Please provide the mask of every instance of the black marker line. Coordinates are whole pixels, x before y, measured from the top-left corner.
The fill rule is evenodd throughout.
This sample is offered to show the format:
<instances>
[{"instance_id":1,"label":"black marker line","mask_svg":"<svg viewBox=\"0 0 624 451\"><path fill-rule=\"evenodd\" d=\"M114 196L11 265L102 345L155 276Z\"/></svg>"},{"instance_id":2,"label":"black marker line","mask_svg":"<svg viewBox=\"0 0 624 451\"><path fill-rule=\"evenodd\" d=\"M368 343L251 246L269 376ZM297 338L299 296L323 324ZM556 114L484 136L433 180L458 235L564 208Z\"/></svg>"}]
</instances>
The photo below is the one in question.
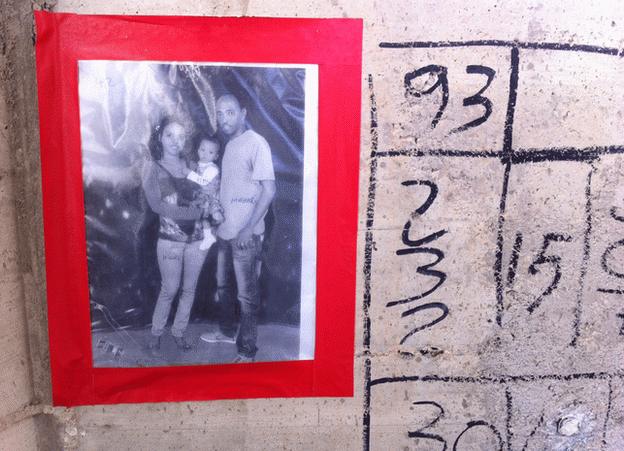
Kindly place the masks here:
<instances>
[{"instance_id":1,"label":"black marker line","mask_svg":"<svg viewBox=\"0 0 624 451\"><path fill-rule=\"evenodd\" d=\"M542 425L544 421L544 412L542 411L540 418L537 424L528 436L523 447L521 451L526 451L528 447L530 439L535 435L537 431Z\"/></svg>"},{"instance_id":2,"label":"black marker line","mask_svg":"<svg viewBox=\"0 0 624 451\"><path fill-rule=\"evenodd\" d=\"M602 449L605 450L608 444L607 439L608 424L612 407L613 390L612 385L612 379L609 379L608 386L609 391L608 392L608 400L604 424L603 423L602 440Z\"/></svg>"},{"instance_id":3,"label":"black marker line","mask_svg":"<svg viewBox=\"0 0 624 451\"><path fill-rule=\"evenodd\" d=\"M624 336L624 322L623 322L621 327L619 333L620 336ZM624 320L624 315L623 313L619 313L615 315L617 316L616 317L621 319Z\"/></svg>"},{"instance_id":4,"label":"black marker line","mask_svg":"<svg viewBox=\"0 0 624 451\"><path fill-rule=\"evenodd\" d=\"M490 158L501 158L502 153L498 151L472 151L448 149L419 149L409 148L407 149L398 149L379 152L375 152L375 156L382 157L409 156L407 157L435 156L452 157Z\"/></svg>"},{"instance_id":5,"label":"black marker line","mask_svg":"<svg viewBox=\"0 0 624 451\"><path fill-rule=\"evenodd\" d=\"M517 47L512 47L511 52L511 65L508 102L504 130L503 153L503 160L505 167L503 178L503 184L499 206L499 210L496 249L494 268L494 276L496 284L496 323L501 327L504 307L504 292L502 272L503 251L504 243L504 230L506 203L510 173L512 164L511 157L513 153L512 141L513 135L513 124L518 85L519 69L519 51Z\"/></svg>"},{"instance_id":6,"label":"black marker line","mask_svg":"<svg viewBox=\"0 0 624 451\"><path fill-rule=\"evenodd\" d=\"M511 392L508 386L505 387L506 407L506 432L507 450L510 451L512 450L512 443L513 435L511 426L512 420L512 414L513 402Z\"/></svg>"},{"instance_id":7,"label":"black marker line","mask_svg":"<svg viewBox=\"0 0 624 451\"><path fill-rule=\"evenodd\" d=\"M373 86L372 74L368 74L368 84L370 95L370 106L371 110L370 118L371 154L368 196L366 210L366 229L363 272L364 280L363 314L364 318L363 344L365 359L365 365L363 427L363 450L368 451L370 446L370 385L371 375L370 342L371 324L369 310L371 303L371 288L374 212L375 208L377 160L376 154L378 143L378 133L377 106Z\"/></svg>"},{"instance_id":8,"label":"black marker line","mask_svg":"<svg viewBox=\"0 0 624 451\"><path fill-rule=\"evenodd\" d=\"M524 164L544 162L570 161L581 162L590 162L604 155L617 155L624 154L624 145L611 145L609 146L569 147L535 148L522 148L514 149L511 155L511 160L513 164ZM473 151L453 149L425 149L407 148L405 149L393 149L386 151L376 151L373 156L382 157L394 157L403 156L414 157L433 156L479 158L504 158L504 152L500 151L484 150L479 150Z\"/></svg>"},{"instance_id":9,"label":"black marker line","mask_svg":"<svg viewBox=\"0 0 624 451\"><path fill-rule=\"evenodd\" d=\"M373 89L373 84L372 75L368 75L368 83L370 94L371 109L370 118L371 154L368 194L366 210L366 225L363 276L364 274L364 297L363 301L364 319L364 332L363 343L365 355L370 351L370 332L371 326L370 322L369 309L371 302L372 252L373 246L373 231L375 207L376 185L376 176L378 161L375 154L378 146L377 117L377 108L375 95Z\"/></svg>"},{"instance_id":10,"label":"black marker line","mask_svg":"<svg viewBox=\"0 0 624 451\"><path fill-rule=\"evenodd\" d=\"M620 214L618 214L618 208L614 206L610 209L610 216L617 221L622 222L624 222L624 216L623 216Z\"/></svg>"},{"instance_id":11,"label":"black marker line","mask_svg":"<svg viewBox=\"0 0 624 451\"><path fill-rule=\"evenodd\" d=\"M520 251L522 246L523 240L523 236L521 232L517 232L516 235L508 268L507 277L507 287L510 288L512 287L515 280L518 264Z\"/></svg>"},{"instance_id":12,"label":"black marker line","mask_svg":"<svg viewBox=\"0 0 624 451\"><path fill-rule=\"evenodd\" d=\"M401 42L380 42L379 48L392 49L419 48L437 48L460 47L483 46L507 47L537 50L549 50L572 51L594 53L616 56L620 56L624 50L616 48L581 44L571 44L548 42L530 42L518 41L496 40L470 40L466 41L423 41Z\"/></svg>"},{"instance_id":13,"label":"black marker line","mask_svg":"<svg viewBox=\"0 0 624 451\"><path fill-rule=\"evenodd\" d=\"M610 294L615 294L619 295L624 294L624 289L614 289L598 288L597 291L600 292Z\"/></svg>"},{"instance_id":14,"label":"black marker line","mask_svg":"<svg viewBox=\"0 0 624 451\"><path fill-rule=\"evenodd\" d=\"M516 149L512 157L513 164L534 163L548 161L565 161L590 162L603 155L607 155L624 154L624 146L618 145L613 145L609 146L594 146L582 148L566 147L539 149Z\"/></svg>"},{"instance_id":15,"label":"black marker line","mask_svg":"<svg viewBox=\"0 0 624 451\"><path fill-rule=\"evenodd\" d=\"M367 356L364 363L365 367L365 377L364 398L363 421L363 451L369 451L370 447L370 420L371 398L371 359Z\"/></svg>"},{"instance_id":16,"label":"black marker line","mask_svg":"<svg viewBox=\"0 0 624 451\"><path fill-rule=\"evenodd\" d=\"M588 380L604 380L612 378L624 378L624 370L612 373L606 372L575 373L571 374L519 375L481 376L443 376L439 375L413 376L401 376L385 377L372 380L370 384L372 386L389 383L404 382L431 382L454 383L485 384L497 384L520 383L524 382L531 383L550 380L559 381Z\"/></svg>"},{"instance_id":17,"label":"black marker line","mask_svg":"<svg viewBox=\"0 0 624 451\"><path fill-rule=\"evenodd\" d=\"M586 200L585 211L586 219L585 217L586 226L584 234L583 249L583 257L581 265L581 271L579 281L580 286L578 291L574 313L573 328L573 336L569 346L576 346L580 334L580 330L582 311L583 292L585 287L585 280L590 254L590 240L592 228L592 207L591 192L592 176L597 167L593 162L590 165L590 170L587 177L587 181L585 189L585 194Z\"/></svg>"}]
</instances>

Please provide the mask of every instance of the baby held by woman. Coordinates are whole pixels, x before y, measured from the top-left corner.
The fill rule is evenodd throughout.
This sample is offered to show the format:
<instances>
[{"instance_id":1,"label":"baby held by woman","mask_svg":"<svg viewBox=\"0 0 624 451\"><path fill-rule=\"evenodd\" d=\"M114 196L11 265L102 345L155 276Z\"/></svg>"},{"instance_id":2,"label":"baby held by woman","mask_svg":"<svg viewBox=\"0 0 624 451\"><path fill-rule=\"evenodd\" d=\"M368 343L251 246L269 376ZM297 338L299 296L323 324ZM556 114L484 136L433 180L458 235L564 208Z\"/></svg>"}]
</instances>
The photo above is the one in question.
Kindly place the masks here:
<instances>
[{"instance_id":1,"label":"baby held by woman","mask_svg":"<svg viewBox=\"0 0 624 451\"><path fill-rule=\"evenodd\" d=\"M197 171L189 171L187 178L192 181L202 186L201 197L204 210L210 212L210 218L205 218L202 220L203 230L203 239L200 245L200 249L207 250L217 241L214 233L212 227L222 223L224 219L222 208L219 202L219 191L220 185L219 168L216 163L219 153L219 143L213 138L203 135L198 138L198 145L196 149L198 162L197 163Z\"/></svg>"}]
</instances>

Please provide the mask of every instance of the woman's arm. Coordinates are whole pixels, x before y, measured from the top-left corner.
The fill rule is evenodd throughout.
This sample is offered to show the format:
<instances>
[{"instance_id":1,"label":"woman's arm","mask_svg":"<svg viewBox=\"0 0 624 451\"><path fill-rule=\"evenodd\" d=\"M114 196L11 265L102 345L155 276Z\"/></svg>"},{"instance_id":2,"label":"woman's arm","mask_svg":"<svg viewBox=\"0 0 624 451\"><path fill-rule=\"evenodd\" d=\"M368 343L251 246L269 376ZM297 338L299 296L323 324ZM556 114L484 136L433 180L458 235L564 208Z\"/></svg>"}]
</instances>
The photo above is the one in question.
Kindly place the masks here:
<instances>
[{"instance_id":1,"label":"woman's arm","mask_svg":"<svg viewBox=\"0 0 624 451\"><path fill-rule=\"evenodd\" d=\"M193 220L200 219L203 211L197 206L193 206L185 207L179 206L165 202L162 198L159 181L159 169L156 163L150 162L146 173L143 179L143 189L148 203L151 209L157 214L176 220Z\"/></svg>"}]
</instances>

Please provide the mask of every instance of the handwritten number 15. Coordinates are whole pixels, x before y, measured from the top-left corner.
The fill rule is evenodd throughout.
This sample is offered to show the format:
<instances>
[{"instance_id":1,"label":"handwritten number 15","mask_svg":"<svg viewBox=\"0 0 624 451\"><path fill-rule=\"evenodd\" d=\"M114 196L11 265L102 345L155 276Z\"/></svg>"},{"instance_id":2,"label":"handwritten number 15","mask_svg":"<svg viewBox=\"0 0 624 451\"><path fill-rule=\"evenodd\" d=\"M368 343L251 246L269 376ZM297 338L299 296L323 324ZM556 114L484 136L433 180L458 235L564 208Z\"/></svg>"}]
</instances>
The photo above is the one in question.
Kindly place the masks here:
<instances>
[{"instance_id":1,"label":"handwritten number 15","mask_svg":"<svg viewBox=\"0 0 624 451\"><path fill-rule=\"evenodd\" d=\"M431 123L431 128L435 129L439 122L448 104L449 94L448 69L445 66L435 65L429 65L407 73L404 78L405 95L419 98L425 95L431 94L439 88L442 90L442 97L439 108L434 117ZM495 77L496 71L490 67L479 65L468 65L465 73L485 75L487 79L483 87L475 94L463 99L463 106L481 105L484 110L483 114L479 117L451 130L450 133L455 133L462 132L480 125L488 119L492 112L492 103L490 99L482 95L488 88ZM420 90L413 86L412 82L416 79L427 74L437 77L435 83L426 89Z\"/></svg>"}]
</instances>

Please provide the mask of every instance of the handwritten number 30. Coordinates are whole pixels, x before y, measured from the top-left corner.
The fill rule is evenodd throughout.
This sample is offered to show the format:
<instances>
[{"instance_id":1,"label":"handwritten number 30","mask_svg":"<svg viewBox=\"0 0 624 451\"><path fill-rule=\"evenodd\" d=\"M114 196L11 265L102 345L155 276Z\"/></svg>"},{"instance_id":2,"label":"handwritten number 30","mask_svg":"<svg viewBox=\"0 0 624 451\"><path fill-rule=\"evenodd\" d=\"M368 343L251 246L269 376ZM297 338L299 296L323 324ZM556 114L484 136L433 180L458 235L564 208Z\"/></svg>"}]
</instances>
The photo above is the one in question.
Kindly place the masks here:
<instances>
[{"instance_id":1,"label":"handwritten number 30","mask_svg":"<svg viewBox=\"0 0 624 451\"><path fill-rule=\"evenodd\" d=\"M448 69L444 66L436 65L429 65L407 73L404 78L405 95L413 96L419 98L425 95L431 94L439 88L442 90L442 97L439 108L434 117L431 123L431 128L435 129L439 122L448 104L449 94ZM488 88L495 77L496 71L490 67L479 65L468 65L465 73L485 75L487 79L483 87L475 94L463 99L463 106L466 107L476 105L481 105L484 111L483 115L460 126L451 130L450 133L455 133L462 132L480 125L488 119L492 112L492 103L489 98L482 95ZM416 79L426 74L434 75L436 79L435 83L425 90L420 90L415 88L412 83Z\"/></svg>"}]
</instances>

